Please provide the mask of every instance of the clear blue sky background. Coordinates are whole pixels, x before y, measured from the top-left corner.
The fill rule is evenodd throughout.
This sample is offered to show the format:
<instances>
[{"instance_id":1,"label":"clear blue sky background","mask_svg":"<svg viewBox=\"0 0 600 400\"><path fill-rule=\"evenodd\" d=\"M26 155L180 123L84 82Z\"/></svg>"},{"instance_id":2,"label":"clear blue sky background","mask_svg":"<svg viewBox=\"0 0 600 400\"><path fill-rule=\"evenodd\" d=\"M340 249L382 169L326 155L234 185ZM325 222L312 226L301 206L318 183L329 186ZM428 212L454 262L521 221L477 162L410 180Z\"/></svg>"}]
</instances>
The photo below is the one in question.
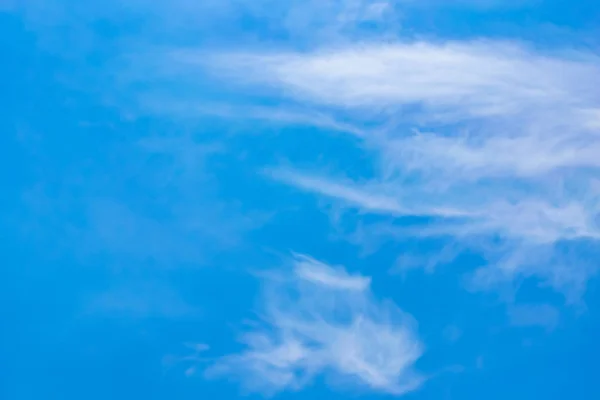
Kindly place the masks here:
<instances>
[{"instance_id":1,"label":"clear blue sky background","mask_svg":"<svg viewBox=\"0 0 600 400\"><path fill-rule=\"evenodd\" d=\"M0 398L8 400L43 399L221 399L274 397L284 399L392 398L421 399L599 399L600 313L600 178L600 4L592 0L455 0L393 1L339 0L70 1L0 0Z\"/></svg>"}]
</instances>

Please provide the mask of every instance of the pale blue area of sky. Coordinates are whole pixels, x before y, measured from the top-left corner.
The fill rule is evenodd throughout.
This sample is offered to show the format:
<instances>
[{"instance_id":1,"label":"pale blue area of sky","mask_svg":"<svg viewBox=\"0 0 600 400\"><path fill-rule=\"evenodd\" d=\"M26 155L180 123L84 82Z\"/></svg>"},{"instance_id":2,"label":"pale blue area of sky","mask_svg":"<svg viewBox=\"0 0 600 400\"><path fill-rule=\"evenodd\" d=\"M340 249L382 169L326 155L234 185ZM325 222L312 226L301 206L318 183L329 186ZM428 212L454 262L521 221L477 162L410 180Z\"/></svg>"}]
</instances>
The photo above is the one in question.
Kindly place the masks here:
<instances>
[{"instance_id":1,"label":"pale blue area of sky","mask_svg":"<svg viewBox=\"0 0 600 400\"><path fill-rule=\"evenodd\" d=\"M262 273L288 269L286 261L296 252L371 277L371 292L376 299L388 299L415 319L425 350L414 366L428 379L416 390L402 395L408 399L600 399L598 376L600 317L600 287L593 273L576 305L535 277L518 277L515 290L470 290L466 276L485 262L476 250L466 250L431 270L394 268L400 254L411 253L424 264L451 241L447 238L366 237L356 234L363 225L420 226L420 218L374 215L345 207L269 178L265 169L284 166L365 180L375 176L374 149L362 147L355 136L343 134L325 125L287 123L267 118L238 118L240 110L256 107L314 111L303 97L280 98L275 94L227 86L216 76L179 68L160 59L168 49L199 48L207 52L282 49L307 51L320 45L318 35L281 24L263 9L252 13L240 7L197 2L46 2L0 3L0 393L0 399L206 399L263 398L264 392L246 392L238 376L205 377L202 371L225 355L244 351L238 335L261 316ZM600 2L537 0L519 5L441 5L432 0L428 5L393 4L399 28L393 33L405 38L438 41L480 38L526 41L541 49L582 49L597 54ZM394 398L394 394L332 382L326 371L298 390L282 390L274 395L282 399ZM599 243L594 241L573 243L569 255L597 266ZM344 44L377 34L380 26L367 26L346 34ZM189 343L203 343L210 347L192 361ZM326 16L310 30L331 25ZM343 122L349 113L333 112Z\"/></svg>"}]
</instances>

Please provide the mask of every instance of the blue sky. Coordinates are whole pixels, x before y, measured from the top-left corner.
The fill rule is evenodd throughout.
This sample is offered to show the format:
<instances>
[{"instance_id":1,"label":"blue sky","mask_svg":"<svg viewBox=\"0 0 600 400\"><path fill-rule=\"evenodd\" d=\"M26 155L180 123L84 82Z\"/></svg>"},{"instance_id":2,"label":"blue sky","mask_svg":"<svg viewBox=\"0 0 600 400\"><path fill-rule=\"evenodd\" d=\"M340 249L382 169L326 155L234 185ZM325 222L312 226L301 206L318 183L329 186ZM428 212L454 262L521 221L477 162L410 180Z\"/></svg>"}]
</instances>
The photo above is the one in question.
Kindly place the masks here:
<instances>
[{"instance_id":1,"label":"blue sky","mask_svg":"<svg viewBox=\"0 0 600 400\"><path fill-rule=\"evenodd\" d=\"M318 0L24 1L0 0L0 202L0 246L3 256L0 280L0 397L4 399L194 399L203 398L354 399L600 399L598 372L600 221L600 6L596 1L514 0Z\"/></svg>"}]
</instances>

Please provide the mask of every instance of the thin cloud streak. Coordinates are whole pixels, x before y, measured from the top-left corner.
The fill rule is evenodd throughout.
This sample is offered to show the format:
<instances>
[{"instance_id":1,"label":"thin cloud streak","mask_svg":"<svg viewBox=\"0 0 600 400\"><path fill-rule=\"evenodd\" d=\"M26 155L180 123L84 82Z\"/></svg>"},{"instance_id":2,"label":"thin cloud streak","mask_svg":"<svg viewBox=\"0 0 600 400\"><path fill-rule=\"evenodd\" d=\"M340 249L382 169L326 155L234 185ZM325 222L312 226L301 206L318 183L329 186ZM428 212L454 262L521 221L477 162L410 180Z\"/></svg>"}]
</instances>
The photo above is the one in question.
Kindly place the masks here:
<instances>
[{"instance_id":1,"label":"thin cloud streak","mask_svg":"<svg viewBox=\"0 0 600 400\"><path fill-rule=\"evenodd\" d=\"M370 286L370 278L356 275L350 275L341 268L335 269L310 257L297 254L296 259L295 273L298 278L319 285L328 287L332 289L364 291Z\"/></svg>"},{"instance_id":2,"label":"thin cloud streak","mask_svg":"<svg viewBox=\"0 0 600 400\"><path fill-rule=\"evenodd\" d=\"M299 188L335 199L341 200L355 207L375 213L392 214L398 216L428 216L457 217L468 217L473 213L451 209L418 207L408 208L401 203L396 196L383 194L384 189L381 185L370 188L366 188L346 182L342 182L315 175L311 175L292 170L279 168L267 170L266 174L273 179Z\"/></svg>"}]
</instances>

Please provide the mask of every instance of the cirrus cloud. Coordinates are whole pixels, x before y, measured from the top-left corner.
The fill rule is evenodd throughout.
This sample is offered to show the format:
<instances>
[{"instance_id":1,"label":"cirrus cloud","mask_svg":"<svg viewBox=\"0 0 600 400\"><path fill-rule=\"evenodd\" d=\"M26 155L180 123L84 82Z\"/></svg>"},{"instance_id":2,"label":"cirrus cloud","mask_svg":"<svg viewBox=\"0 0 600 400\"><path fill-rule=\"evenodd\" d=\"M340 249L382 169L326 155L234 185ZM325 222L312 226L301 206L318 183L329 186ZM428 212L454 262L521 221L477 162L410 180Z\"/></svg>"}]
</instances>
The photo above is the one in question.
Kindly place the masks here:
<instances>
[{"instance_id":1,"label":"cirrus cloud","mask_svg":"<svg viewBox=\"0 0 600 400\"><path fill-rule=\"evenodd\" d=\"M366 212L396 216L431 216L436 218L417 228L411 227L408 234L420 236L447 236L478 248L488 260L489 266L511 276L536 276L545 280L559 268L567 281L570 268L578 278L582 270L579 266L549 265L532 267L530 262L555 251L564 242L599 241L600 192L598 186L600 135L597 124L600 96L594 88L600 85L600 58L593 53L557 51L544 52L517 42L481 40L464 41L369 42L333 47L321 47L309 51L229 52L214 55L208 62L209 69L216 68L241 88L251 88L282 99L291 99L354 124L366 149L376 154L374 174L354 182L341 173L333 176L317 172L273 168L270 174L274 179ZM193 53L181 52L175 57L181 64L198 65ZM583 267L587 274L596 273L596 265ZM555 281L552 285L563 290L565 286ZM486 276L498 276L497 272L487 271ZM489 248L495 237L501 242ZM575 298L580 293L564 293Z\"/></svg>"},{"instance_id":2,"label":"cirrus cloud","mask_svg":"<svg viewBox=\"0 0 600 400\"><path fill-rule=\"evenodd\" d=\"M208 376L234 375L239 377L248 389L270 394L285 390L298 390L309 384L319 375L324 374L343 382L353 383L372 390L386 393L401 394L414 390L420 386L425 378L414 371L414 364L423 352L423 347L415 332L414 321L393 304L376 300L370 292L370 278L350 274L341 267L333 267L306 256L296 255L293 261L292 273L269 278L264 282L265 290L260 309L262 320L240 338L245 348L241 352L223 357L207 370Z\"/></svg>"}]
</instances>

